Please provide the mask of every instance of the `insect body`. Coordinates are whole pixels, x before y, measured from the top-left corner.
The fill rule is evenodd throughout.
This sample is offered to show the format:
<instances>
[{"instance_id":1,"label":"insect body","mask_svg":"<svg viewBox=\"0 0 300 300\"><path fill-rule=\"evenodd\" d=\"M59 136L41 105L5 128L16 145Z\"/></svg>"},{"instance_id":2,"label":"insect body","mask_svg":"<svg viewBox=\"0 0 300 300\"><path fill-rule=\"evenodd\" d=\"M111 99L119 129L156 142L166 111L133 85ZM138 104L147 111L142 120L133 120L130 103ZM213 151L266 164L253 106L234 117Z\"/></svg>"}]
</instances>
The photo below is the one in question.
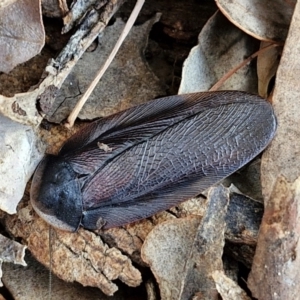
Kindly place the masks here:
<instances>
[{"instance_id":1,"label":"insect body","mask_svg":"<svg viewBox=\"0 0 300 300\"><path fill-rule=\"evenodd\" d=\"M180 95L157 99L96 121L88 125L69 139L64 145L57 156L49 155L40 163L34 176L31 191L31 202L38 214L54 227L75 232L80 225L88 229L107 228L119 226L145 218L166 209L192 197L231 174L258 155L268 144L275 134L276 120L271 105L260 97L242 92L223 91L221 92L209 92Z\"/></svg>"}]
</instances>

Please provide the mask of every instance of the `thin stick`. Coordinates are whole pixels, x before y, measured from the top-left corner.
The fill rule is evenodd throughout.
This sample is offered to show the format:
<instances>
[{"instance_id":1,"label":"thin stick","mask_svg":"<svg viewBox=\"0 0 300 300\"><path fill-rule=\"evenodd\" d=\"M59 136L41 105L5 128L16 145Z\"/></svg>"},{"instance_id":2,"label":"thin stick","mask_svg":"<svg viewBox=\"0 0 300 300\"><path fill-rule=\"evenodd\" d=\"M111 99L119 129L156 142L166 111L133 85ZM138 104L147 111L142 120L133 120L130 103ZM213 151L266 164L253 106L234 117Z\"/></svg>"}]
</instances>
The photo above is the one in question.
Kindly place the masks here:
<instances>
[{"instance_id":1,"label":"thin stick","mask_svg":"<svg viewBox=\"0 0 300 300\"><path fill-rule=\"evenodd\" d=\"M224 83L227 79L231 77L234 73L248 63L254 58L266 51L274 47L277 47L281 45L279 44L274 43L272 44L267 46L259 50L250 56L228 72L214 85L211 87L209 91L215 91L219 89Z\"/></svg>"},{"instance_id":2,"label":"thin stick","mask_svg":"<svg viewBox=\"0 0 300 300\"><path fill-rule=\"evenodd\" d=\"M67 128L71 128L74 124L75 120L83 106L105 72L109 66L116 55L118 51L124 40L128 34L134 23L143 5L145 0L137 0L137 2L124 28L118 40L109 56L104 64L101 68L96 76L89 86L88 88L82 97L77 103L75 107L69 116L65 125Z\"/></svg>"},{"instance_id":3,"label":"thin stick","mask_svg":"<svg viewBox=\"0 0 300 300\"><path fill-rule=\"evenodd\" d=\"M51 226L49 225L49 258L49 278L48 295L48 299L51 300L52 298L52 271L53 255L52 250L53 252L52 244L53 240L52 238L52 234L53 230Z\"/></svg>"}]
</instances>

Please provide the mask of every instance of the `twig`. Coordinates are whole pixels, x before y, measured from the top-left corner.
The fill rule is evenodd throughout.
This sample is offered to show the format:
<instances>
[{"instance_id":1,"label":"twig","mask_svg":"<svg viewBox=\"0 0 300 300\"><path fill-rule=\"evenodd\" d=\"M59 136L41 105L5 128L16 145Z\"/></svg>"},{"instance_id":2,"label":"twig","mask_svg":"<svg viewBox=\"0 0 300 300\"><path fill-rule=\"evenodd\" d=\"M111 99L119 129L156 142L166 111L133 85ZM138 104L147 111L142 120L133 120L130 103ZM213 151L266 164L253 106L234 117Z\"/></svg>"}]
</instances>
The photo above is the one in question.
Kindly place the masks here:
<instances>
[{"instance_id":1,"label":"twig","mask_svg":"<svg viewBox=\"0 0 300 300\"><path fill-rule=\"evenodd\" d=\"M227 79L231 77L234 73L248 63L254 58L266 51L274 47L282 46L280 44L274 43L272 44L267 46L259 50L250 56L228 72L214 85L211 87L209 91L215 91L219 89L224 83Z\"/></svg>"},{"instance_id":2,"label":"twig","mask_svg":"<svg viewBox=\"0 0 300 300\"><path fill-rule=\"evenodd\" d=\"M62 33L64 34L70 31L83 17L86 13L96 8L97 12L103 6L107 3L107 0L78 0L72 2L70 9L66 14L65 13L63 19L64 23L64 27L62 29Z\"/></svg>"},{"instance_id":3,"label":"twig","mask_svg":"<svg viewBox=\"0 0 300 300\"><path fill-rule=\"evenodd\" d=\"M89 86L85 93L82 97L77 103L75 107L69 116L65 125L67 128L71 128L74 124L74 122L83 106L92 92L103 75L109 66L116 55L120 47L128 34L134 23L144 3L144 0L137 0L137 2L124 28L114 48L104 64L99 71L95 78Z\"/></svg>"},{"instance_id":4,"label":"twig","mask_svg":"<svg viewBox=\"0 0 300 300\"><path fill-rule=\"evenodd\" d=\"M63 49L55 60L53 59L49 62L39 84L26 93L20 93L16 94L12 97L6 97L0 94L0 113L14 121L35 127L39 125L45 115L50 111L55 99L57 92L80 58L85 51L100 33L104 31L109 21L125 0L110 0L99 12L94 9L88 12L78 30L72 36L67 44ZM16 107L13 111L12 107ZM46 110L42 109L43 106Z\"/></svg>"}]
</instances>

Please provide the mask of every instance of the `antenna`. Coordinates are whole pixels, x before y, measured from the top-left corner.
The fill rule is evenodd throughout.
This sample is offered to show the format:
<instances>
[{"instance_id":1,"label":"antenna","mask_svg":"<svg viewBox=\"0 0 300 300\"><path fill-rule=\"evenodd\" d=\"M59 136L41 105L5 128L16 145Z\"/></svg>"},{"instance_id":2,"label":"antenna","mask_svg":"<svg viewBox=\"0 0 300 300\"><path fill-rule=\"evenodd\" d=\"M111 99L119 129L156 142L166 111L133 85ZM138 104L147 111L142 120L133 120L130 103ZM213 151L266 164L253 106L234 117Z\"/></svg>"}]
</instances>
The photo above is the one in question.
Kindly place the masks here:
<instances>
[{"instance_id":1,"label":"antenna","mask_svg":"<svg viewBox=\"0 0 300 300\"><path fill-rule=\"evenodd\" d=\"M49 225L49 277L48 294L48 300L51 300L52 296L52 267L53 259L52 242L52 238L53 230L52 226Z\"/></svg>"}]
</instances>

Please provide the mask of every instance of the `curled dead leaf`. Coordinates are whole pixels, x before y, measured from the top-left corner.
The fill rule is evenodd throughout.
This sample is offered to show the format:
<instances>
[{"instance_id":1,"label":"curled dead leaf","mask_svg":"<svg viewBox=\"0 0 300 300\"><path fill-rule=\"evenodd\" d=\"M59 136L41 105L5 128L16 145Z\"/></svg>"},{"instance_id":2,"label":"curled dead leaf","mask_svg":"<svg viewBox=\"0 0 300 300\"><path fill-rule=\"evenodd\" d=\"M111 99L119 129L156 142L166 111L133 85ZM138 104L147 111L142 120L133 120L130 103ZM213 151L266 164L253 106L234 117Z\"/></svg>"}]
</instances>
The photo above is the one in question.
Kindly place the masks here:
<instances>
[{"instance_id":1,"label":"curled dead leaf","mask_svg":"<svg viewBox=\"0 0 300 300\"><path fill-rule=\"evenodd\" d=\"M291 1L273 0L271 2L267 0L238 0L234 1L228 0L217 0L216 3L223 14L236 26L248 34L262 41L277 42L284 42L288 32L290 22L293 12L295 2Z\"/></svg>"},{"instance_id":2,"label":"curled dead leaf","mask_svg":"<svg viewBox=\"0 0 300 300\"><path fill-rule=\"evenodd\" d=\"M178 94L181 94L209 90L220 78L250 55L257 49L255 40L232 24L219 12L216 12L209 20L203 28L198 37L199 42L197 46L192 49L188 57L184 63L182 73L182 79ZM222 89L227 90L241 90L255 93L257 90L257 80L256 69L252 64L248 64L240 69L223 84Z\"/></svg>"}]
</instances>

